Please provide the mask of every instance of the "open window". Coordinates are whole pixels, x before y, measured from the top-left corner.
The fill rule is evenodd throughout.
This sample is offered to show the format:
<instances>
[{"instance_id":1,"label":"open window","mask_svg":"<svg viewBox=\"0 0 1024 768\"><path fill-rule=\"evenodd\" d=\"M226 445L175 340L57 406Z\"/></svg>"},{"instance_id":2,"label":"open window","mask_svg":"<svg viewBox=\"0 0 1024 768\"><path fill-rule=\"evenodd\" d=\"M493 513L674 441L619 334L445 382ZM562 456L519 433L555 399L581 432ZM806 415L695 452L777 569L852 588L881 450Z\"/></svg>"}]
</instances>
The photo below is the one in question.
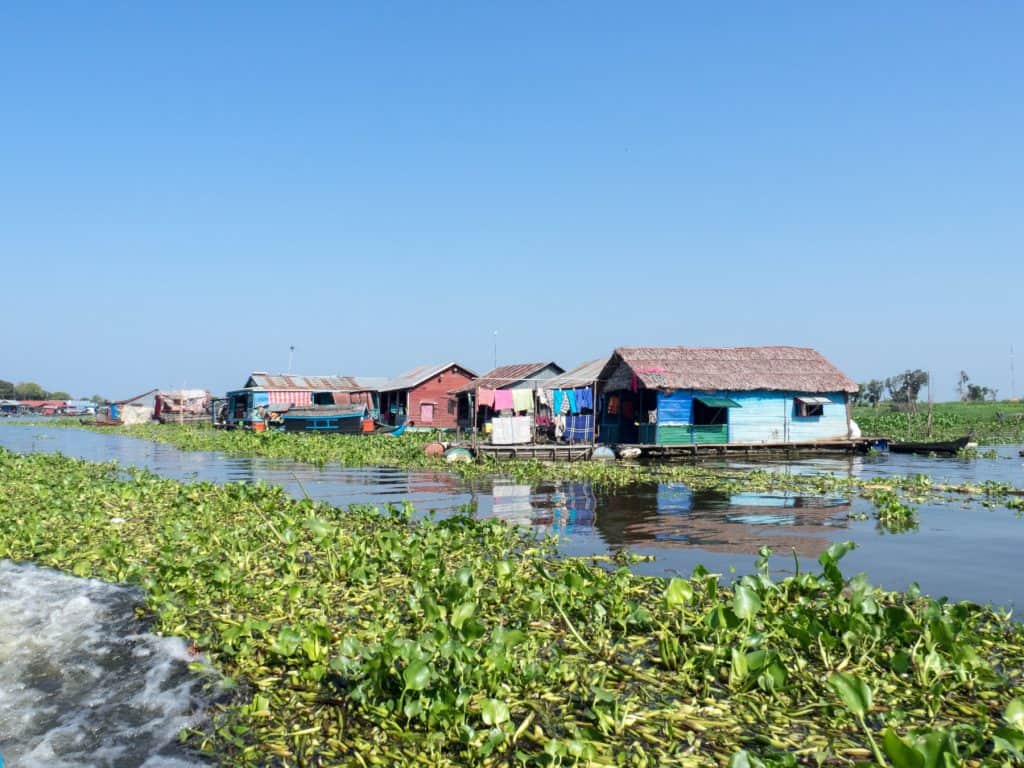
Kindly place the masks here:
<instances>
[{"instance_id":1,"label":"open window","mask_svg":"<svg viewBox=\"0 0 1024 768\"><path fill-rule=\"evenodd\" d=\"M824 406L831 402L828 397L808 396L802 396L794 398L794 413L797 418L816 418L824 415Z\"/></svg>"},{"instance_id":2,"label":"open window","mask_svg":"<svg viewBox=\"0 0 1024 768\"><path fill-rule=\"evenodd\" d=\"M333 393L329 391L323 392L314 392L312 396L312 404L319 406L334 405L334 400Z\"/></svg>"},{"instance_id":3,"label":"open window","mask_svg":"<svg viewBox=\"0 0 1024 768\"><path fill-rule=\"evenodd\" d=\"M701 426L715 426L728 424L728 409L741 407L738 403L728 398L701 395L694 397L692 423Z\"/></svg>"}]
</instances>

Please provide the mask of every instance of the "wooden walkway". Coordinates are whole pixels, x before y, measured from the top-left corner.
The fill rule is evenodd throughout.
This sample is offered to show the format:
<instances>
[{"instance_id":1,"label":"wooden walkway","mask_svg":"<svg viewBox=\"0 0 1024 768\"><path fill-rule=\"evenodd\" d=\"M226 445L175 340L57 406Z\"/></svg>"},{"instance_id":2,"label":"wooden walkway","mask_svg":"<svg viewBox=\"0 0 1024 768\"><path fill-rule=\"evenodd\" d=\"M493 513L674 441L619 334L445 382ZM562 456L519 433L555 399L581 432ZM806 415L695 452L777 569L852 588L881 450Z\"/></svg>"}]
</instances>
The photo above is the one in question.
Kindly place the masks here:
<instances>
[{"instance_id":1,"label":"wooden walkway","mask_svg":"<svg viewBox=\"0 0 1024 768\"><path fill-rule=\"evenodd\" d=\"M484 443L463 445L476 453L477 456L493 458L499 460L520 459L531 460L567 462L589 460L594 447L589 444L563 444L553 443L509 445L495 445Z\"/></svg>"},{"instance_id":2,"label":"wooden walkway","mask_svg":"<svg viewBox=\"0 0 1024 768\"><path fill-rule=\"evenodd\" d=\"M673 445L623 444L609 446L618 456L622 450L629 450L637 458L668 459L679 459L724 456L748 456L770 454L843 454L866 453L877 438L859 438L854 439L794 442ZM581 461L590 459L595 446L587 444L563 444L553 443L506 445L494 445L487 443L460 442L459 446L467 448L477 456L502 460L519 459L547 461Z\"/></svg>"}]
</instances>

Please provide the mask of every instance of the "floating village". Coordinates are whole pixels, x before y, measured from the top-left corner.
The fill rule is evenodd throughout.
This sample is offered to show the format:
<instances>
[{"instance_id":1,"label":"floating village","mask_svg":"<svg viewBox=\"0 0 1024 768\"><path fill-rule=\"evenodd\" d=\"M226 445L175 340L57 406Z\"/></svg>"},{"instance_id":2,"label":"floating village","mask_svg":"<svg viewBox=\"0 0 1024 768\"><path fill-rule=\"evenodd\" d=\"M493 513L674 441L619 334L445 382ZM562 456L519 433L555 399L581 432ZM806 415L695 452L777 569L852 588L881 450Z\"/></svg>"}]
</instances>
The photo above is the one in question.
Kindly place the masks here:
<instances>
[{"instance_id":1,"label":"floating village","mask_svg":"<svg viewBox=\"0 0 1024 768\"><path fill-rule=\"evenodd\" d=\"M481 374L456 361L420 366L393 378L252 372L241 387L218 397L203 389L164 391L155 389L133 397L99 405L90 401L0 401L0 410L9 414L72 415L97 425L113 427L151 422L208 424L221 429L352 434L390 434L397 437L408 431L440 431L446 441L427 446L454 461L477 457L567 460L686 456L765 452L862 452L873 449L913 452L953 453L970 445L970 436L942 442L910 443L863 435L852 417L851 398L859 386L815 349L787 346L719 348L681 347L618 347L607 357L589 360L568 371L553 360L503 365Z\"/></svg>"}]
</instances>

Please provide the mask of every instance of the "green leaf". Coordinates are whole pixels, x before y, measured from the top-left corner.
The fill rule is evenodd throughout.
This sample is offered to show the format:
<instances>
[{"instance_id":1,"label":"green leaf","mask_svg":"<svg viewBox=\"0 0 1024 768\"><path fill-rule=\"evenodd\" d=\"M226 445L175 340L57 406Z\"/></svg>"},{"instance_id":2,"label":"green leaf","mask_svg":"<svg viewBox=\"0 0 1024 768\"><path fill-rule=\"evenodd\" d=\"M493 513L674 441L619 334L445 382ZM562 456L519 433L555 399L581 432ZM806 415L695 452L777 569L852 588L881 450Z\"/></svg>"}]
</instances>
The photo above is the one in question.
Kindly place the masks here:
<instances>
[{"instance_id":1,"label":"green leaf","mask_svg":"<svg viewBox=\"0 0 1024 768\"><path fill-rule=\"evenodd\" d=\"M856 548L856 544L850 540L843 542L835 542L830 545L826 551L819 556L818 561L823 566L836 563L850 551Z\"/></svg>"},{"instance_id":2,"label":"green leaf","mask_svg":"<svg viewBox=\"0 0 1024 768\"><path fill-rule=\"evenodd\" d=\"M884 751L893 763L894 768L924 768L924 756L899 737L890 727L883 732L882 738Z\"/></svg>"},{"instance_id":3,"label":"green leaf","mask_svg":"<svg viewBox=\"0 0 1024 768\"><path fill-rule=\"evenodd\" d=\"M1024 731L1024 697L1017 697L1011 701L1004 711L1004 717L1007 722L1019 730Z\"/></svg>"},{"instance_id":4,"label":"green leaf","mask_svg":"<svg viewBox=\"0 0 1024 768\"><path fill-rule=\"evenodd\" d=\"M406 690L420 691L426 688L431 678L431 672L429 666L421 661L412 661L406 668L403 674Z\"/></svg>"},{"instance_id":5,"label":"green leaf","mask_svg":"<svg viewBox=\"0 0 1024 768\"><path fill-rule=\"evenodd\" d=\"M745 750L741 750L733 755L729 761L728 768L764 768L764 764L762 761Z\"/></svg>"},{"instance_id":6,"label":"green leaf","mask_svg":"<svg viewBox=\"0 0 1024 768\"><path fill-rule=\"evenodd\" d=\"M508 707L503 701L495 699L486 699L482 707L482 715L484 723L489 726L495 726L509 720L510 716Z\"/></svg>"},{"instance_id":7,"label":"green leaf","mask_svg":"<svg viewBox=\"0 0 1024 768\"><path fill-rule=\"evenodd\" d=\"M301 643L302 639L301 635L295 630L289 627L285 627L280 630L277 636L274 647L274 651L281 656L291 656L297 651Z\"/></svg>"},{"instance_id":8,"label":"green leaf","mask_svg":"<svg viewBox=\"0 0 1024 768\"><path fill-rule=\"evenodd\" d=\"M452 626L457 629L461 629L464 623L473 616L476 608L476 604L472 602L465 602L456 607L452 614L451 621Z\"/></svg>"},{"instance_id":9,"label":"green leaf","mask_svg":"<svg viewBox=\"0 0 1024 768\"><path fill-rule=\"evenodd\" d=\"M833 673L828 679L828 683L839 695L847 709L859 718L863 718L872 707L872 691L858 676L847 673Z\"/></svg>"},{"instance_id":10,"label":"green leaf","mask_svg":"<svg viewBox=\"0 0 1024 768\"><path fill-rule=\"evenodd\" d=\"M693 590L691 585L688 581L674 576L670 581L665 593L665 600L667 605L674 608L682 606L690 602L693 596Z\"/></svg>"},{"instance_id":11,"label":"green leaf","mask_svg":"<svg viewBox=\"0 0 1024 768\"><path fill-rule=\"evenodd\" d=\"M761 601L755 591L746 585L740 584L735 587L733 602L733 609L737 617L746 620L753 618L761 609L762 605Z\"/></svg>"}]
</instances>

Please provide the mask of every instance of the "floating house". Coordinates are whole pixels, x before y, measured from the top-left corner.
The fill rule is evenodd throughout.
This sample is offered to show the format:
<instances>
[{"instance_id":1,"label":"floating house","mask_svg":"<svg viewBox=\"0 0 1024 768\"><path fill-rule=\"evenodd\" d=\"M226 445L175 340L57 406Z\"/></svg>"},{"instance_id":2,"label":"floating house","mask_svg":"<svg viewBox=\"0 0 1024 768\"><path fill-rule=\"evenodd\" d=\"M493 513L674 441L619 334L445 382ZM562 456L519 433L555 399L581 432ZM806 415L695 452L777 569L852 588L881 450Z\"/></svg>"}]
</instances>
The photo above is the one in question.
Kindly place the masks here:
<instances>
[{"instance_id":1,"label":"floating house","mask_svg":"<svg viewBox=\"0 0 1024 768\"><path fill-rule=\"evenodd\" d=\"M546 393L545 402L550 405L552 414L551 437L571 443L575 442L590 443L594 441L595 416L597 409L599 386L599 379L604 368L608 362L608 358L604 357L586 362L575 368L545 381L543 386Z\"/></svg>"},{"instance_id":2,"label":"floating house","mask_svg":"<svg viewBox=\"0 0 1024 768\"><path fill-rule=\"evenodd\" d=\"M625 347L616 349L598 377L603 384L600 406L599 441L614 444L667 445L792 443L850 438L850 393L857 392L857 385L814 349L774 346L734 348L648 347Z\"/></svg>"},{"instance_id":3,"label":"floating house","mask_svg":"<svg viewBox=\"0 0 1024 768\"><path fill-rule=\"evenodd\" d=\"M264 413L325 406L365 405L369 414L375 419L379 412L379 388L386 383L387 379L344 376L307 376L254 372L248 378L243 388L228 392L224 403L219 406L215 422L223 426L262 429L264 425Z\"/></svg>"},{"instance_id":4,"label":"floating house","mask_svg":"<svg viewBox=\"0 0 1024 768\"><path fill-rule=\"evenodd\" d=\"M20 401L8 399L0 399L0 414L7 416L12 416L20 413L22 407Z\"/></svg>"},{"instance_id":5,"label":"floating house","mask_svg":"<svg viewBox=\"0 0 1024 768\"><path fill-rule=\"evenodd\" d=\"M152 420L154 416L156 389L132 397L117 401L110 402L96 410L96 425L113 426L143 424Z\"/></svg>"},{"instance_id":6,"label":"floating house","mask_svg":"<svg viewBox=\"0 0 1024 768\"><path fill-rule=\"evenodd\" d=\"M211 410L212 397L209 391L202 389L184 389L172 391L161 391L157 393L155 401L154 417L162 423L184 423L209 422Z\"/></svg>"},{"instance_id":7,"label":"floating house","mask_svg":"<svg viewBox=\"0 0 1024 768\"><path fill-rule=\"evenodd\" d=\"M66 406L66 401L62 400L20 400L21 412L32 414L46 416L54 416L63 414Z\"/></svg>"},{"instance_id":8,"label":"floating house","mask_svg":"<svg viewBox=\"0 0 1024 768\"><path fill-rule=\"evenodd\" d=\"M455 388L468 384L477 378L477 374L459 363L449 362L443 364L421 366L390 381L380 388L380 422L397 427L407 423L410 428L439 429L457 429L459 420L458 399L450 392ZM468 419L468 409L463 416Z\"/></svg>"},{"instance_id":9,"label":"floating house","mask_svg":"<svg viewBox=\"0 0 1024 768\"><path fill-rule=\"evenodd\" d=\"M564 372L564 368L553 362L538 362L501 366L451 391L457 402L458 426L464 430L483 430L492 432L492 443L520 443L532 440L540 403L537 394L544 387L547 380Z\"/></svg>"}]
</instances>

